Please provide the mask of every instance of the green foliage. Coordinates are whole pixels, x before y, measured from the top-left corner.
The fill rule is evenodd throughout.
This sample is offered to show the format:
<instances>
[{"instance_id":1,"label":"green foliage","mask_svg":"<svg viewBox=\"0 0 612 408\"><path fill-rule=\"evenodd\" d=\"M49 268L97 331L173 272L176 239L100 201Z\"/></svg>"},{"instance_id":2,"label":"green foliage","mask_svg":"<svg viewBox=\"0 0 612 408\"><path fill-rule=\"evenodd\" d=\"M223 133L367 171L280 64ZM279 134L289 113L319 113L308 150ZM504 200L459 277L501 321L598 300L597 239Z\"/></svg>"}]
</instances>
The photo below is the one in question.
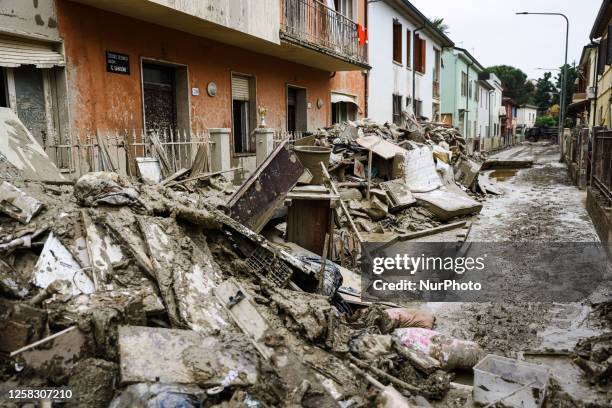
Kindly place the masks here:
<instances>
[{"instance_id":1,"label":"green foliage","mask_svg":"<svg viewBox=\"0 0 612 408\"><path fill-rule=\"evenodd\" d=\"M501 81L504 88L504 96L511 97L517 104L533 103L533 95L535 90L535 86L531 82L527 81L527 76L521 69L506 65L499 65L487 68L486 72L494 73Z\"/></svg>"},{"instance_id":2,"label":"green foliage","mask_svg":"<svg viewBox=\"0 0 612 408\"><path fill-rule=\"evenodd\" d=\"M576 88L575 84L578 74L576 67L568 64L567 67L566 90L565 106L566 110L569 105L572 101L573 94ZM561 88L562 80L561 82L563 66L561 66L558 74L556 78L556 85L561 93ZM555 95L553 99L553 103L559 103L560 99L560 95Z\"/></svg>"},{"instance_id":3,"label":"green foliage","mask_svg":"<svg viewBox=\"0 0 612 408\"><path fill-rule=\"evenodd\" d=\"M435 28L436 28L441 32L445 34L449 34L449 25L444 22L444 18L431 18L430 20Z\"/></svg>"},{"instance_id":4,"label":"green foliage","mask_svg":"<svg viewBox=\"0 0 612 408\"><path fill-rule=\"evenodd\" d=\"M557 125L557 121L553 116L547 115L545 116L540 116L536 118L535 126L548 126L552 127Z\"/></svg>"},{"instance_id":5,"label":"green foliage","mask_svg":"<svg viewBox=\"0 0 612 408\"><path fill-rule=\"evenodd\" d=\"M544 111L549 109L553 102L554 93L558 92L557 89L551 80L552 74L549 72L545 72L542 78L538 78L535 88L533 96L533 101L540 111Z\"/></svg>"}]
</instances>

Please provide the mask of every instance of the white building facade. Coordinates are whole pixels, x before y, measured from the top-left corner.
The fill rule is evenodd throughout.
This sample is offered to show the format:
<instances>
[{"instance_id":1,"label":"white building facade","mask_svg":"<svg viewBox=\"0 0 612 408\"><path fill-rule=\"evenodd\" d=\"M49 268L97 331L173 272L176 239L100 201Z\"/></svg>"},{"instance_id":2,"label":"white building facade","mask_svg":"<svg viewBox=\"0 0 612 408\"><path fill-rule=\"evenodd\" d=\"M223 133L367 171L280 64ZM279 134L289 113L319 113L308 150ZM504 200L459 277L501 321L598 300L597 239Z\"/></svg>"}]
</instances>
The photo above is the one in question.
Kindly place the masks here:
<instances>
[{"instance_id":1,"label":"white building facade","mask_svg":"<svg viewBox=\"0 0 612 408\"><path fill-rule=\"evenodd\" d=\"M373 28L368 32L369 60L371 67L368 79L368 116L376 121L400 123L402 110L413 110L417 116L436 121L440 120L441 56L444 47L452 47L453 43L447 36L435 28L429 20L407 0L383 0L368 3L368 25Z\"/></svg>"},{"instance_id":2,"label":"white building facade","mask_svg":"<svg viewBox=\"0 0 612 408\"><path fill-rule=\"evenodd\" d=\"M505 110L502 105L503 86L500 79L494 74L485 72L479 75L478 87L479 91L478 119L480 139L480 147L482 151L490 151L500 147L501 124L501 117L505 115Z\"/></svg>"},{"instance_id":3,"label":"white building facade","mask_svg":"<svg viewBox=\"0 0 612 408\"><path fill-rule=\"evenodd\" d=\"M535 126L536 119L537 115L537 107L533 105L525 104L518 107L517 118L517 127L522 128L530 128Z\"/></svg>"}]
</instances>

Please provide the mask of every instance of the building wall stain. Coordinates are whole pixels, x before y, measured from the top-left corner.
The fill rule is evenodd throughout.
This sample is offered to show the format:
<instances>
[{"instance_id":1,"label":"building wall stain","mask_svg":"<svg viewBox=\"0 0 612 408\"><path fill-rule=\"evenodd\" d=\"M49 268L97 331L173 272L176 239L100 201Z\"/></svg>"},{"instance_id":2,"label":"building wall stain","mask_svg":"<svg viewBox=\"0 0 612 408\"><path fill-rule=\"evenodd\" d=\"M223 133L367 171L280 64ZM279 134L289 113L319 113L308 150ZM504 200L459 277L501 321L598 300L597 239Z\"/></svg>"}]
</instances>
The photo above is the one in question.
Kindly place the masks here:
<instances>
[{"instance_id":1,"label":"building wall stain","mask_svg":"<svg viewBox=\"0 0 612 408\"><path fill-rule=\"evenodd\" d=\"M344 92L356 95L361 103L363 99L363 76L360 72L341 73L331 80L329 72L259 54L192 35L79 4L63 1L56 4L60 35L64 39L66 51L72 128L80 132L90 129L143 129L143 118L141 72L141 59L162 60L171 63L188 65L189 88L199 88L199 95L194 96L189 92L192 130L217 127L231 128L231 72L251 75L256 78L256 105L268 108L266 120L269 126L279 129L286 129L286 87L292 85L307 88L309 131L330 123L330 91L338 88ZM105 51L114 51L130 55L130 76L105 72ZM218 95L212 98L205 92L209 82L217 83ZM317 107L318 97L324 101L322 108Z\"/></svg>"}]
</instances>

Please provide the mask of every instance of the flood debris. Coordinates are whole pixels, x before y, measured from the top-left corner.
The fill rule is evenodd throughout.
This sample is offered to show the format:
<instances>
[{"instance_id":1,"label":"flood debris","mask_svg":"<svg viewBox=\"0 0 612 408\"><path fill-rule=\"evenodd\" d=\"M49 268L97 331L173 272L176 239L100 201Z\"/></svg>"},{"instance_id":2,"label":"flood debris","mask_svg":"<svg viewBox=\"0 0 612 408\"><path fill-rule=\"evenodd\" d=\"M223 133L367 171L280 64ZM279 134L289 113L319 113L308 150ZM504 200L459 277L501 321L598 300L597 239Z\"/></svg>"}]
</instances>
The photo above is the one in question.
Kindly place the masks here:
<instances>
[{"instance_id":1,"label":"flood debris","mask_svg":"<svg viewBox=\"0 0 612 408\"><path fill-rule=\"evenodd\" d=\"M146 407L150 406L302 406L306 407L425 406L448 395L455 371L472 368L482 357L482 350L474 343L437 331L435 315L423 305L378 304L362 301L359 265L362 242L388 243L425 237L470 225L470 217L482 208L478 198L494 189L480 181L482 157L466 154L464 141L455 130L404 116L402 126L362 120L317 130L312 136L294 142L284 141L241 186L235 187L223 171L209 172L206 151L198 151L193 168L171 171L163 146L153 140L154 161L140 160L140 180L109 171L85 174L73 183L32 181L30 172L17 173L0 188L0 352L8 361L0 366L0 378L20 386L69 386L80 393L70 406ZM35 160L28 164L41 175L48 164ZM103 159L107 170L115 170L110 156Z\"/></svg>"}]
</instances>

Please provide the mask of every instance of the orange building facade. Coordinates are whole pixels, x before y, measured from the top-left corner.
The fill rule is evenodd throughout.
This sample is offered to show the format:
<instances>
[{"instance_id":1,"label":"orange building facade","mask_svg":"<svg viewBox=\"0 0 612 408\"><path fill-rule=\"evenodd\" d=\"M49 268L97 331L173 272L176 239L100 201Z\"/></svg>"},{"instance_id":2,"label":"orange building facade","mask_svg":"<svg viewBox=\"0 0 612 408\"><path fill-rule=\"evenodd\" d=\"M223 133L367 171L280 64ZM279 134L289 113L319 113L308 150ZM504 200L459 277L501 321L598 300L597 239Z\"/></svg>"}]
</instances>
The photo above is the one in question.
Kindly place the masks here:
<instances>
[{"instance_id":1,"label":"orange building facade","mask_svg":"<svg viewBox=\"0 0 612 408\"><path fill-rule=\"evenodd\" d=\"M266 126L281 131L311 131L338 121L366 116L365 77L367 68L365 44L359 44L358 30L364 30L365 0L351 2L351 14L358 21L348 30L343 15L314 0L281 0L278 12L279 24L278 43L273 32L260 34L261 30L250 28L255 34L212 22L198 15L198 10L191 10L191 16L183 10L157 7L164 1L135 0L139 5L134 9L112 0L102 9L91 5L97 2L57 0L56 7L59 35L63 42L70 129L77 135L93 130L151 130L171 128L184 132L195 132L211 128L228 128L232 130L232 145L234 154L250 154L254 152L253 140L248 136L262 119L260 108L264 106ZM300 22L305 13L313 15ZM241 15L249 19L246 8ZM342 26L340 36L335 30Z\"/></svg>"}]
</instances>

